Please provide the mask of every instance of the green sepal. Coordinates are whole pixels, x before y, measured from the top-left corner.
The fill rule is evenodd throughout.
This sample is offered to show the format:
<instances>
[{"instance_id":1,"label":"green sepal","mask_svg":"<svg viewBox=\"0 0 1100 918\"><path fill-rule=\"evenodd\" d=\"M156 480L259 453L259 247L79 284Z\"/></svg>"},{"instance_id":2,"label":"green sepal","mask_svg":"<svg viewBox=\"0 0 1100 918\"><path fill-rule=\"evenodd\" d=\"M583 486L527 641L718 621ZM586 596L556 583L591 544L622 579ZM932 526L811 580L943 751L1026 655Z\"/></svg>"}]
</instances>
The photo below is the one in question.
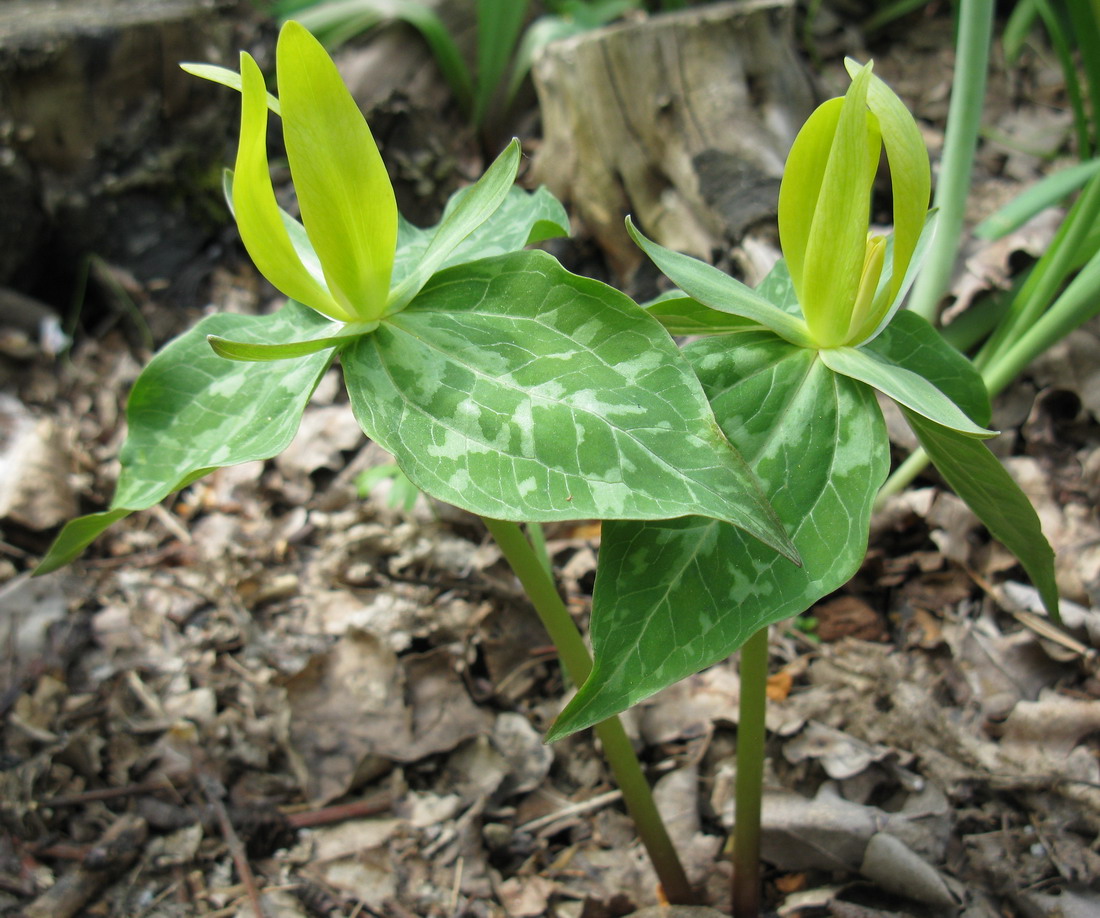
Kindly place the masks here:
<instances>
[{"instance_id":1,"label":"green sepal","mask_svg":"<svg viewBox=\"0 0 1100 918\"><path fill-rule=\"evenodd\" d=\"M214 352L223 358L245 362L262 362L298 358L345 345L354 338L374 331L379 323L376 321L364 323L350 323L343 326L338 334L294 342L277 344L269 344L235 341L216 335L209 335L207 339Z\"/></svg>"},{"instance_id":2,"label":"green sepal","mask_svg":"<svg viewBox=\"0 0 1100 918\"><path fill-rule=\"evenodd\" d=\"M893 362L873 350L862 348L840 347L820 350L821 359L835 372L866 383L899 403L937 423L971 437L984 438L995 436L998 432L987 429L973 422L961 408L924 376Z\"/></svg>"},{"instance_id":3,"label":"green sepal","mask_svg":"<svg viewBox=\"0 0 1100 918\"><path fill-rule=\"evenodd\" d=\"M748 319L715 310L678 291L671 292L643 305L647 312L661 323L669 334L676 336L703 334L722 334L760 326Z\"/></svg>"},{"instance_id":4,"label":"green sepal","mask_svg":"<svg viewBox=\"0 0 1100 918\"><path fill-rule=\"evenodd\" d=\"M521 154L519 139L513 139L476 183L461 194L453 197L430 241L412 269L390 292L385 314L391 315L406 307L461 243L487 221L499 208L514 185Z\"/></svg>"},{"instance_id":5,"label":"green sepal","mask_svg":"<svg viewBox=\"0 0 1100 918\"><path fill-rule=\"evenodd\" d=\"M751 288L714 267L689 256L670 250L646 238L627 217L627 229L633 240L663 273L687 295L717 311L742 317L767 328L785 340L802 347L812 347L813 343L805 324L801 319L779 308Z\"/></svg>"},{"instance_id":6,"label":"green sepal","mask_svg":"<svg viewBox=\"0 0 1100 918\"><path fill-rule=\"evenodd\" d=\"M920 375L930 382L960 408L976 423L984 427L989 424L992 412L988 391L980 374L969 359L949 344L939 332L926 320L912 312L902 310L882 333L863 347L886 360Z\"/></svg>"},{"instance_id":7,"label":"green sepal","mask_svg":"<svg viewBox=\"0 0 1100 918\"><path fill-rule=\"evenodd\" d=\"M513 185L495 210L463 239L437 267L437 271L475 260L507 254L544 240L569 235L569 219L564 207L544 186L530 192ZM393 277L395 285L402 284L405 278L415 270L442 226L470 192L468 187L455 192L448 202L439 226L425 229L418 228L402 219L399 226L398 248Z\"/></svg>"},{"instance_id":8,"label":"green sepal","mask_svg":"<svg viewBox=\"0 0 1100 918\"><path fill-rule=\"evenodd\" d=\"M179 65L181 69L190 74L234 89L238 92L242 92L242 77L239 72L223 67L209 64L192 62L184 62ZM278 99L272 93L266 93L267 108L278 117L282 114Z\"/></svg>"}]
</instances>

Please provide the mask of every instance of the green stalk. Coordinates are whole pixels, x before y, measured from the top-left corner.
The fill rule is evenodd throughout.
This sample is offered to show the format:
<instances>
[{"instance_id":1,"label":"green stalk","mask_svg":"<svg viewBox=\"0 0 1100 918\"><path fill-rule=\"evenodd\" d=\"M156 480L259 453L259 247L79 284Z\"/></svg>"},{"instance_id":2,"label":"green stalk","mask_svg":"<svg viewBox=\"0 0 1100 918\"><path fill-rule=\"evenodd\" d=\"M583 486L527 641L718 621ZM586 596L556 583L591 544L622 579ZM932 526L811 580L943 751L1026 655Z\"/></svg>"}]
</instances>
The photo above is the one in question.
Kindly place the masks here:
<instances>
[{"instance_id":1,"label":"green stalk","mask_svg":"<svg viewBox=\"0 0 1100 918\"><path fill-rule=\"evenodd\" d=\"M768 628L764 627L751 636L741 649L739 716L737 735L734 832L732 905L734 918L759 918L761 897L760 874L761 813L765 739L766 690L768 663Z\"/></svg>"},{"instance_id":2,"label":"green stalk","mask_svg":"<svg viewBox=\"0 0 1100 918\"><path fill-rule=\"evenodd\" d=\"M645 775L619 718L614 716L594 727L638 834L650 857L667 899L674 904L692 904L694 897L691 888L655 803ZM586 680L592 668L592 661L582 637L559 594L549 573L516 523L484 518L485 524L526 591L557 650L568 678L579 687Z\"/></svg>"},{"instance_id":3,"label":"green stalk","mask_svg":"<svg viewBox=\"0 0 1100 918\"><path fill-rule=\"evenodd\" d=\"M544 530L540 523L528 523L526 527L527 532L527 536L535 552L546 571L552 575L552 565L549 557Z\"/></svg>"},{"instance_id":4,"label":"green stalk","mask_svg":"<svg viewBox=\"0 0 1100 918\"><path fill-rule=\"evenodd\" d=\"M929 457L922 448L918 447L914 452L909 455L889 477L880 489L875 500L873 509L876 513L884 507L887 499L905 490L929 463Z\"/></svg>"},{"instance_id":5,"label":"green stalk","mask_svg":"<svg viewBox=\"0 0 1100 918\"><path fill-rule=\"evenodd\" d=\"M993 0L960 0L956 60L944 147L934 201L939 213L937 231L927 260L912 292L909 308L930 322L935 322L939 304L948 286L957 255L984 101L994 6Z\"/></svg>"}]
</instances>

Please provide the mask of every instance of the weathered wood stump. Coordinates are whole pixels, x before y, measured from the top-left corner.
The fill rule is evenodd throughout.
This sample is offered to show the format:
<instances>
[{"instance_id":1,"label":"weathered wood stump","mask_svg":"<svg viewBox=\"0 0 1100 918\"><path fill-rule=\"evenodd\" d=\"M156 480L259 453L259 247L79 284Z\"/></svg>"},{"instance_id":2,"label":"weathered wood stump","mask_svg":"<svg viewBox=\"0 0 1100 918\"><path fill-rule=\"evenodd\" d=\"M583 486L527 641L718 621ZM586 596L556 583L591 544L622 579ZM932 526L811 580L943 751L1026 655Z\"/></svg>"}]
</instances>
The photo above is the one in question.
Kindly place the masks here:
<instances>
[{"instance_id":1,"label":"weathered wood stump","mask_svg":"<svg viewBox=\"0 0 1100 918\"><path fill-rule=\"evenodd\" d=\"M249 21L237 0L8 0L0 5L0 193L4 201L4 218L0 223L0 283L31 287L35 277L59 270L58 260L91 252L123 264L144 277L171 277L209 231L196 228L196 215L216 191L226 142L236 119L237 104L232 93L181 72L177 64L188 59L235 65L240 23Z\"/></svg>"},{"instance_id":2,"label":"weathered wood stump","mask_svg":"<svg viewBox=\"0 0 1100 918\"><path fill-rule=\"evenodd\" d=\"M793 0L748 0L713 5L610 27L551 45L536 64L534 77L543 116L544 142L535 162L536 176L571 206L597 240L620 275L628 275L642 258L623 229L623 218L631 212L646 232L664 245L705 258L738 237L756 221L774 218L779 181L788 147L815 103L811 83L795 52L792 32Z\"/></svg>"}]
</instances>

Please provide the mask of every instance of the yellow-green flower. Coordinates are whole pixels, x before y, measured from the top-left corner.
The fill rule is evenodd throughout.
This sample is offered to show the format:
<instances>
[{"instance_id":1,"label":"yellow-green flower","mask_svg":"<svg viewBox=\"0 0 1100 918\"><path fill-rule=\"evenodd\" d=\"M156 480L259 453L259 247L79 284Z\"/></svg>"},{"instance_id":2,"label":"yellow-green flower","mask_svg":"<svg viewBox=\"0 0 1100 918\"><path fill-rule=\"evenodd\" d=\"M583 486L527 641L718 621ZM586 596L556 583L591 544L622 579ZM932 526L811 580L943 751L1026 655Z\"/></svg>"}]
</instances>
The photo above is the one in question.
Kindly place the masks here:
<instances>
[{"instance_id":1,"label":"yellow-green flower","mask_svg":"<svg viewBox=\"0 0 1100 918\"><path fill-rule=\"evenodd\" d=\"M781 246L807 326L817 347L857 346L873 336L892 313L925 222L930 192L929 157L916 123L899 98L867 66L852 66L853 81L845 96L825 101L810 117L797 136L787 161L779 197L779 225ZM872 187L883 147L889 163L893 198L894 226L891 259L887 259L887 238L868 233Z\"/></svg>"},{"instance_id":2,"label":"yellow-green flower","mask_svg":"<svg viewBox=\"0 0 1100 918\"><path fill-rule=\"evenodd\" d=\"M300 225L279 211L270 179L266 147L268 99L263 77L251 55L241 54L242 118L232 191L234 213L243 242L258 269L280 292L340 322L375 322L386 309L395 254L398 216L393 190L370 130L327 53L312 35L297 22L284 24L277 43L276 64L283 135L302 220Z\"/></svg>"}]
</instances>

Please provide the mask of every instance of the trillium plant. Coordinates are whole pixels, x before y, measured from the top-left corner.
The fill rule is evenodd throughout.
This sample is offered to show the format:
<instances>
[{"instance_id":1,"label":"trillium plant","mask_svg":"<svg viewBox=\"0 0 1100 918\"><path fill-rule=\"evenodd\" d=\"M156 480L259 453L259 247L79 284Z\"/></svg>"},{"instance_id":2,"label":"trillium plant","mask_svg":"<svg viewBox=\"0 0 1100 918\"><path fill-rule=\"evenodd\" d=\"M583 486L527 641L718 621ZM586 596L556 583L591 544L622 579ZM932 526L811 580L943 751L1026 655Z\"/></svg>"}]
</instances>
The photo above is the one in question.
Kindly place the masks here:
<instances>
[{"instance_id":1,"label":"trillium plant","mask_svg":"<svg viewBox=\"0 0 1100 918\"><path fill-rule=\"evenodd\" d=\"M130 395L118 486L110 508L69 522L37 569L42 574L71 562L109 525L223 466L273 457L290 443L318 381L338 360L355 418L366 435L388 450L416 488L482 517L529 594L579 691L550 731L550 740L593 725L670 901L689 902L692 894L617 715L634 703L743 647L736 850L737 915L755 915L767 625L798 613L849 579L865 554L872 501L888 470L888 442L875 391L895 399L944 477L1023 563L1053 613L1057 609L1051 555L1029 503L984 445L990 409L981 379L925 322L899 309L930 231L928 158L913 118L869 66L853 65L850 91L817 109L794 142L779 198L784 260L755 291L694 259L662 248L628 225L637 243L679 290L644 309L612 287L567 272L549 255L526 246L566 232L567 215L550 193L514 187L521 151L514 140L475 184L451 198L437 227L425 230L403 221L371 132L324 49L301 25L289 21L281 30L276 53L278 99L269 93L256 62L242 53L239 73L200 64L185 69L240 91L240 146L225 188L244 244L259 270L289 301L276 313L262 316L212 315L162 349L140 375ZM594 662L521 524L573 519L605 520L591 623ZM279 116L301 220L280 209L268 175L267 124ZM895 226L890 238L868 234L871 188L883 147L892 173ZM670 335L701 336L681 350Z\"/></svg>"}]
</instances>

